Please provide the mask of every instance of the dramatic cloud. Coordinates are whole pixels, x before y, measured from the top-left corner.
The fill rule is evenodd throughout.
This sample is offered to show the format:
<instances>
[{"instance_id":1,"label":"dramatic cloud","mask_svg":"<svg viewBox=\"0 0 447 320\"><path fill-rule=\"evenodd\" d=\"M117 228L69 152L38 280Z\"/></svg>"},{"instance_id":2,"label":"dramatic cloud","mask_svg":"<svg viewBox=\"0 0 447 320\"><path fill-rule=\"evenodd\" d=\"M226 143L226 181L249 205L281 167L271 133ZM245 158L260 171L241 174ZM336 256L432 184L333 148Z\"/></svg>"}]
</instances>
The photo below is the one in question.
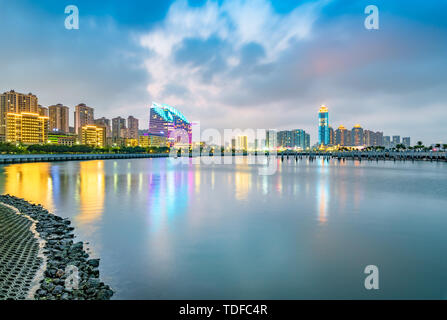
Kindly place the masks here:
<instances>
[{"instance_id":1,"label":"dramatic cloud","mask_svg":"<svg viewBox=\"0 0 447 320\"><path fill-rule=\"evenodd\" d=\"M381 13L382 29L373 33L363 27L365 1L357 1L341 9L340 1L317 1L305 2L285 14L279 14L268 1L229 1L219 3L210 0L200 7L192 7L185 1L177 1L170 8L164 21L141 37L140 43L151 54L144 63L151 79L147 87L151 98L178 106L192 119L201 121L204 127L226 128L230 127L305 128L315 138L317 108L322 103L329 105L333 127L343 124L348 127L360 122L365 127L390 134L413 135L415 139L445 138L445 130L437 125L437 117L421 120L420 113L435 114L446 105L446 64L441 61L446 54L445 29L433 26L423 21L410 21L399 16L401 8L383 4ZM424 8L424 20L430 11ZM430 127L417 129L414 124ZM412 11L405 14L416 15Z\"/></svg>"}]
</instances>

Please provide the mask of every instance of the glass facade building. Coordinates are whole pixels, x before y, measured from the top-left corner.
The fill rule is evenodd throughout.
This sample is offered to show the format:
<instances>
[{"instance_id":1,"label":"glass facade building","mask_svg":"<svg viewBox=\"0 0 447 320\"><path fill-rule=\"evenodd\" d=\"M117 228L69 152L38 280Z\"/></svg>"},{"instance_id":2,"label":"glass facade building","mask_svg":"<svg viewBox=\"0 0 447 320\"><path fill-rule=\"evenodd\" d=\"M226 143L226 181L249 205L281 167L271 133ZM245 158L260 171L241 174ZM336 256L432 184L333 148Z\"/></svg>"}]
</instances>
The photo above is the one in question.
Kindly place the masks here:
<instances>
[{"instance_id":1,"label":"glass facade building","mask_svg":"<svg viewBox=\"0 0 447 320\"><path fill-rule=\"evenodd\" d=\"M318 131L319 140L318 140L320 145L329 145L330 141L329 127L328 112L328 108L324 105L320 107L319 114L319 133Z\"/></svg>"}]
</instances>

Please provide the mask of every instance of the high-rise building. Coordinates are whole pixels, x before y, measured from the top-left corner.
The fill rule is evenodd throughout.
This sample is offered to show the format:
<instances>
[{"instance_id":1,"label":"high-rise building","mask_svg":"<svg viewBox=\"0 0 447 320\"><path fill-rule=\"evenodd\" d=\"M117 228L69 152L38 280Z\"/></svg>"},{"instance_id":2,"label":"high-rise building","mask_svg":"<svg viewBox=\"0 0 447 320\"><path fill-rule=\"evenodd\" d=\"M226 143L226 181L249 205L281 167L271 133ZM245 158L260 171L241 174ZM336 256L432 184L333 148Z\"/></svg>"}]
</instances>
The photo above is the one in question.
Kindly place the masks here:
<instances>
[{"instance_id":1,"label":"high-rise building","mask_svg":"<svg viewBox=\"0 0 447 320\"><path fill-rule=\"evenodd\" d=\"M106 140L106 131L105 127L94 125L86 125L81 128L81 144L87 145L95 147L99 147L101 148L105 146Z\"/></svg>"},{"instance_id":2,"label":"high-rise building","mask_svg":"<svg viewBox=\"0 0 447 320\"><path fill-rule=\"evenodd\" d=\"M402 144L407 147L410 147L411 145L411 141L410 137L403 137L402 140Z\"/></svg>"},{"instance_id":3,"label":"high-rise building","mask_svg":"<svg viewBox=\"0 0 447 320\"><path fill-rule=\"evenodd\" d=\"M191 124L182 113L173 107L166 104L161 105L157 103L153 102L150 111L149 129L149 133L153 135L159 135L167 137L170 145L174 144L176 142L178 143L182 138L180 132L176 133L177 141L174 141L173 132L177 130L182 130L188 137L189 143L191 143Z\"/></svg>"},{"instance_id":4,"label":"high-rise building","mask_svg":"<svg viewBox=\"0 0 447 320\"><path fill-rule=\"evenodd\" d=\"M334 145L335 143L335 134L334 130L330 125L329 128L329 145Z\"/></svg>"},{"instance_id":5,"label":"high-rise building","mask_svg":"<svg viewBox=\"0 0 447 320\"><path fill-rule=\"evenodd\" d=\"M277 131L275 130L267 130L266 133L266 142L265 142L267 150L273 150L277 148Z\"/></svg>"},{"instance_id":6,"label":"high-rise building","mask_svg":"<svg viewBox=\"0 0 447 320\"><path fill-rule=\"evenodd\" d=\"M391 140L390 136L384 136L383 139L383 146L386 148L390 148L391 146Z\"/></svg>"},{"instance_id":7,"label":"high-rise building","mask_svg":"<svg viewBox=\"0 0 447 320\"><path fill-rule=\"evenodd\" d=\"M41 116L37 113L22 112L20 113L7 113L6 118L6 141L14 143L19 142L25 144L42 144L47 143L48 137L48 117Z\"/></svg>"},{"instance_id":8,"label":"high-rise building","mask_svg":"<svg viewBox=\"0 0 447 320\"><path fill-rule=\"evenodd\" d=\"M354 126L351 132L351 145L356 146L362 146L364 142L363 133L363 128L358 124Z\"/></svg>"},{"instance_id":9,"label":"high-rise building","mask_svg":"<svg viewBox=\"0 0 447 320\"><path fill-rule=\"evenodd\" d=\"M106 128L106 138L111 138L112 136L112 132L110 119L108 119L104 117L96 119L95 118L94 123L95 125L102 126Z\"/></svg>"},{"instance_id":10,"label":"high-rise building","mask_svg":"<svg viewBox=\"0 0 447 320\"><path fill-rule=\"evenodd\" d=\"M236 149L242 151L244 151L248 150L248 137L246 136L237 136L237 144Z\"/></svg>"},{"instance_id":11,"label":"high-rise building","mask_svg":"<svg viewBox=\"0 0 447 320\"><path fill-rule=\"evenodd\" d=\"M34 95L32 93L26 94L16 92L13 90L0 94L0 135L4 139L6 132L6 119L7 113L12 113L19 114L25 112L39 114L38 102L38 98Z\"/></svg>"},{"instance_id":12,"label":"high-rise building","mask_svg":"<svg viewBox=\"0 0 447 320\"><path fill-rule=\"evenodd\" d=\"M308 134L304 130L300 129L293 130L285 130L277 132L277 146L282 148L293 149L300 149L304 150L310 146L310 140L308 144Z\"/></svg>"},{"instance_id":13,"label":"high-rise building","mask_svg":"<svg viewBox=\"0 0 447 320\"><path fill-rule=\"evenodd\" d=\"M342 125L340 125L338 129L335 132L335 141L337 145L343 146L347 146L350 144L350 140L348 137L350 136L350 132Z\"/></svg>"},{"instance_id":14,"label":"high-rise building","mask_svg":"<svg viewBox=\"0 0 447 320\"><path fill-rule=\"evenodd\" d=\"M47 117L49 116L49 112L48 108L44 107L40 105L38 105L38 114L41 116L47 116Z\"/></svg>"},{"instance_id":15,"label":"high-rise building","mask_svg":"<svg viewBox=\"0 0 447 320\"><path fill-rule=\"evenodd\" d=\"M74 119L75 134L80 134L81 132L81 128L87 125L93 125L94 123L94 109L85 105L86 104L82 103L75 106Z\"/></svg>"},{"instance_id":16,"label":"high-rise building","mask_svg":"<svg viewBox=\"0 0 447 320\"><path fill-rule=\"evenodd\" d=\"M49 128L50 132L70 133L69 132L69 109L68 107L61 104L55 104L57 105L52 105L48 107L49 113Z\"/></svg>"},{"instance_id":17,"label":"high-rise building","mask_svg":"<svg viewBox=\"0 0 447 320\"><path fill-rule=\"evenodd\" d=\"M114 140L114 142L116 142L120 139L125 139L127 136L126 119L119 116L120 117L113 118L112 121L112 137Z\"/></svg>"},{"instance_id":18,"label":"high-rise building","mask_svg":"<svg viewBox=\"0 0 447 320\"><path fill-rule=\"evenodd\" d=\"M397 136L393 136L392 139L392 147L396 147L397 145L401 143L401 140L399 135L395 135Z\"/></svg>"},{"instance_id":19,"label":"high-rise building","mask_svg":"<svg viewBox=\"0 0 447 320\"><path fill-rule=\"evenodd\" d=\"M132 139L138 139L139 122L140 121L132 116L129 116L127 120L128 134L127 138Z\"/></svg>"},{"instance_id":20,"label":"high-rise building","mask_svg":"<svg viewBox=\"0 0 447 320\"><path fill-rule=\"evenodd\" d=\"M329 133L329 124L328 113L328 109L326 106L322 105L319 110L319 130L318 134L319 136L319 140L318 140L320 145L328 145L329 143L330 138Z\"/></svg>"}]
</instances>

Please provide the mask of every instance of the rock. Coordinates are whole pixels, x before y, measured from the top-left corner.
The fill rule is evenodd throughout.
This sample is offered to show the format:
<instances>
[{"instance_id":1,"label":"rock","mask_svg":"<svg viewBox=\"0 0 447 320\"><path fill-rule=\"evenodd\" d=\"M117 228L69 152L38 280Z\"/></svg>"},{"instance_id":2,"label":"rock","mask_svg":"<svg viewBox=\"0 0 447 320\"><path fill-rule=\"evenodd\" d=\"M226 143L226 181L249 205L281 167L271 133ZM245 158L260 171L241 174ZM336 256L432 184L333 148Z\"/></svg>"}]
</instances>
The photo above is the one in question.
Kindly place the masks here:
<instances>
[{"instance_id":1,"label":"rock","mask_svg":"<svg viewBox=\"0 0 447 320\"><path fill-rule=\"evenodd\" d=\"M52 293L55 295L61 295L64 291L64 287L60 285L58 285L53 289Z\"/></svg>"},{"instance_id":2,"label":"rock","mask_svg":"<svg viewBox=\"0 0 447 320\"><path fill-rule=\"evenodd\" d=\"M91 278L89 279L88 279L87 283L87 287L92 288L98 288L100 285L100 280L97 278Z\"/></svg>"},{"instance_id":3,"label":"rock","mask_svg":"<svg viewBox=\"0 0 447 320\"><path fill-rule=\"evenodd\" d=\"M91 266L95 268L99 266L100 259L91 259L86 262Z\"/></svg>"},{"instance_id":4,"label":"rock","mask_svg":"<svg viewBox=\"0 0 447 320\"><path fill-rule=\"evenodd\" d=\"M63 270L59 269L58 269L55 275L57 276L55 277L61 278L65 273Z\"/></svg>"},{"instance_id":5,"label":"rock","mask_svg":"<svg viewBox=\"0 0 447 320\"><path fill-rule=\"evenodd\" d=\"M112 290L102 289L98 291L96 295L96 299L101 300L108 300L113 296L113 292Z\"/></svg>"}]
</instances>

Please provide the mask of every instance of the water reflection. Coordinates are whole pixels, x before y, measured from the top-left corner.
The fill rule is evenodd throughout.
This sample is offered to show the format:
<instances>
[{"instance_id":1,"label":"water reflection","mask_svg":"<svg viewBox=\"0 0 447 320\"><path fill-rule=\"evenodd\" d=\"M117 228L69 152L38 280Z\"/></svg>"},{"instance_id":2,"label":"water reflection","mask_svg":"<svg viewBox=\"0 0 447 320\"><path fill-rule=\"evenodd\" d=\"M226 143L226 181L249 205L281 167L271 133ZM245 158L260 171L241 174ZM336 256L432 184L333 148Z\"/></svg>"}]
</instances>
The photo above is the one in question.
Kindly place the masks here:
<instances>
[{"instance_id":1,"label":"water reflection","mask_svg":"<svg viewBox=\"0 0 447 320\"><path fill-rule=\"evenodd\" d=\"M41 204L50 211L54 211L53 194L54 191L59 192L59 176L56 170L49 170L53 166L49 163L28 163L26 164L16 164L5 167L5 178L4 193L10 194L22 198L24 198L31 202ZM56 187L55 189L52 182L56 181ZM53 179L52 175L56 176L57 178Z\"/></svg>"},{"instance_id":2,"label":"water reflection","mask_svg":"<svg viewBox=\"0 0 447 320\"><path fill-rule=\"evenodd\" d=\"M79 187L78 191L80 212L75 218L79 224L90 224L101 218L104 209L105 185L104 160L99 160L97 161L88 161L79 163Z\"/></svg>"}]
</instances>

